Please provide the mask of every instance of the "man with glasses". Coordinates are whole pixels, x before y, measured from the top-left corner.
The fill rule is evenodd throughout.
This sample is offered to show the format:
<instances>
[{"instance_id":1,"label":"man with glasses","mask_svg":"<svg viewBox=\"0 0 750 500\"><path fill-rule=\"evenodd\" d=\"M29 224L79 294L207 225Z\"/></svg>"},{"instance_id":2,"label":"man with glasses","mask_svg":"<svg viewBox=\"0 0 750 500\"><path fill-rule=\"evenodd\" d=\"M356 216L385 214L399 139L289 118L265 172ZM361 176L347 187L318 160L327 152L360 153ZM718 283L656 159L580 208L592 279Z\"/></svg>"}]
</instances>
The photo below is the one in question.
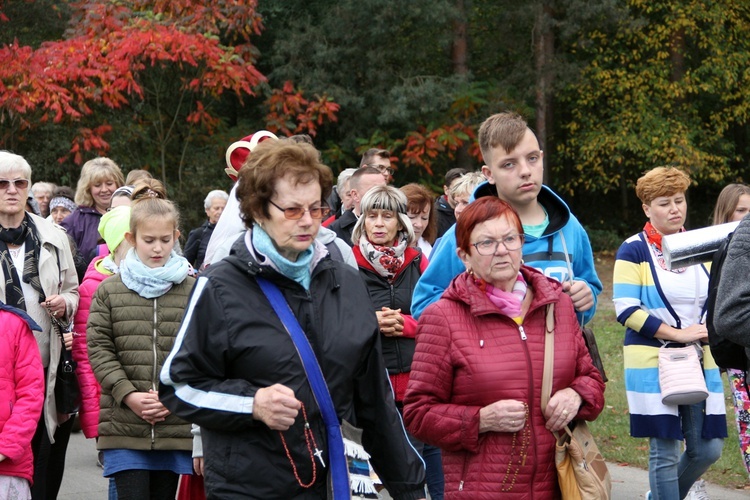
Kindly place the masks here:
<instances>
[{"instance_id":1,"label":"man with glasses","mask_svg":"<svg viewBox=\"0 0 750 500\"><path fill-rule=\"evenodd\" d=\"M537 268L547 276L559 280L563 285L563 290L570 295L582 326L593 317L596 307L596 298L603 288L596 273L591 246L585 230L560 197L543 184L543 152L535 135L522 117L514 113L500 113L487 118L480 128L478 139L485 164L481 169L488 181L479 185L474 192L473 199L485 196L497 196L510 204L519 215L524 231L523 259L527 265ZM418 317L427 306L438 299L454 277L464 271L465 267L456 254L455 224L445 234L433 251L428 267L421 277L414 292L411 310L413 317Z\"/></svg>"},{"instance_id":2,"label":"man with glasses","mask_svg":"<svg viewBox=\"0 0 750 500\"><path fill-rule=\"evenodd\" d=\"M359 168L349 179L349 191L354 205L352 209L345 212L328 227L333 230L337 236L351 246L354 245L351 238L354 227L361 214L361 201L364 196L371 188L381 185L387 185L387 181L382 173L376 168L368 166L364 166Z\"/></svg>"},{"instance_id":3,"label":"man with glasses","mask_svg":"<svg viewBox=\"0 0 750 500\"><path fill-rule=\"evenodd\" d=\"M391 182L394 171L391 164L389 151L385 149L371 148L366 151L363 155L360 164L360 168L369 167L377 169L385 179L387 185Z\"/></svg>"}]
</instances>

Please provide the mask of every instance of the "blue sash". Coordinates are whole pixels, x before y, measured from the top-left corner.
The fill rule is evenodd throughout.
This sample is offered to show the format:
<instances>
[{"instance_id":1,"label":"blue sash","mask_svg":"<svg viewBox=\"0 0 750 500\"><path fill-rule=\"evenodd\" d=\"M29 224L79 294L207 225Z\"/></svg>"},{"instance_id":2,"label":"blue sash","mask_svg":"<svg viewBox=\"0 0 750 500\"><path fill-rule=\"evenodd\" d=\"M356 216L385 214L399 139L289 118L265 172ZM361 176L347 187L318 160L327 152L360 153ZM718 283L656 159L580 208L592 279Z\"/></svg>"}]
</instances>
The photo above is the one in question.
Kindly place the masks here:
<instances>
[{"instance_id":1,"label":"blue sash","mask_svg":"<svg viewBox=\"0 0 750 500\"><path fill-rule=\"evenodd\" d=\"M333 493L333 499L338 500L351 498L348 467L339 420L324 377L312 348L299 323L278 287L266 279L256 275L256 280L291 337L301 359L314 395L320 409L327 432L328 444L328 455Z\"/></svg>"}]
</instances>

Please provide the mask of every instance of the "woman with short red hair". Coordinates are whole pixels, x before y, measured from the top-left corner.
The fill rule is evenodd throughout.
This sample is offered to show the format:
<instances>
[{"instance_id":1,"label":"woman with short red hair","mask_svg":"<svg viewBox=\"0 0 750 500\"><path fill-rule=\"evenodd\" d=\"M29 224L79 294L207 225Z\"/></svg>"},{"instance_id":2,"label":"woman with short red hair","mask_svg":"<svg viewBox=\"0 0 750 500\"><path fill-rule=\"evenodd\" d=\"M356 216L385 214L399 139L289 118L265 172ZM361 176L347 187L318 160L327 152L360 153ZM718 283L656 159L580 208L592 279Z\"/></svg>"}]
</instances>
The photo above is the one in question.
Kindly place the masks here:
<instances>
[{"instance_id":1,"label":"woman with short red hair","mask_svg":"<svg viewBox=\"0 0 750 500\"><path fill-rule=\"evenodd\" d=\"M428 307L419 319L415 352L405 398L404 419L408 430L419 439L442 449L445 478L445 499L560 498L555 461L555 438L552 432L558 431L575 419L594 420L602 410L604 401L604 384L599 373L594 367L581 335L571 299L563 291L560 283L523 264L522 259L523 233L520 219L510 205L496 197L484 197L469 205L458 220L456 230L457 252L468 270L453 280L440 300ZM541 409L547 305L554 306L555 331L554 374L550 399L545 411Z\"/></svg>"}]
</instances>

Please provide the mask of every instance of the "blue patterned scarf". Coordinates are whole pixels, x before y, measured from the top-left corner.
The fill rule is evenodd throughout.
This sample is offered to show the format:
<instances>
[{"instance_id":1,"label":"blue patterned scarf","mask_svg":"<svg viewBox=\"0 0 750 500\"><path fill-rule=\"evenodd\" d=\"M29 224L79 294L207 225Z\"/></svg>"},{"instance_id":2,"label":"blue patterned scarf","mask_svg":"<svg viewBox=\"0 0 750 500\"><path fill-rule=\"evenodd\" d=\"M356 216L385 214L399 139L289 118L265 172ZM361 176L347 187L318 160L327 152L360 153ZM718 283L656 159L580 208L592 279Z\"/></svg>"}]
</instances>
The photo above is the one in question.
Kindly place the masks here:
<instances>
[{"instance_id":1,"label":"blue patterned scarf","mask_svg":"<svg viewBox=\"0 0 750 500\"><path fill-rule=\"evenodd\" d=\"M183 282L187 276L190 267L188 261L183 257L178 255L173 250L164 266L156 268L150 268L141 261L132 247L122 261L119 268L123 283L131 290L137 293L142 297L149 299L160 297L169 291L173 285Z\"/></svg>"}]
</instances>

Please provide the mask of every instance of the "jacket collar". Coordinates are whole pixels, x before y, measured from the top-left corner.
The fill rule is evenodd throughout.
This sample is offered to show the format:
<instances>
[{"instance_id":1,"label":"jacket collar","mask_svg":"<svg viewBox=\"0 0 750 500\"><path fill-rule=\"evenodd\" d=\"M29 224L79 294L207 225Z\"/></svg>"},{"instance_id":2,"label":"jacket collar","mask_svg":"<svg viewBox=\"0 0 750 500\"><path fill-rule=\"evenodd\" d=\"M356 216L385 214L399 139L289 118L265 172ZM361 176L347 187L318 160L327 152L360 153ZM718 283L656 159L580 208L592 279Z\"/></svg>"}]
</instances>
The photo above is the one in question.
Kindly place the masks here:
<instances>
[{"instance_id":1,"label":"jacket collar","mask_svg":"<svg viewBox=\"0 0 750 500\"><path fill-rule=\"evenodd\" d=\"M103 215L101 213L97 211L94 207L82 206L78 206L77 211L81 213L88 214L94 214L99 216Z\"/></svg>"},{"instance_id":2,"label":"jacket collar","mask_svg":"<svg viewBox=\"0 0 750 500\"><path fill-rule=\"evenodd\" d=\"M472 315L479 316L494 314L500 314L499 310L479 288L474 281L474 277L465 272L455 277L441 298L445 299L465 303L469 308ZM531 267L523 265L520 270L533 294L533 299L529 309L529 313L535 309L556 301L562 290L561 284L546 277L539 271Z\"/></svg>"},{"instance_id":3,"label":"jacket collar","mask_svg":"<svg viewBox=\"0 0 750 500\"><path fill-rule=\"evenodd\" d=\"M570 210L566 203L546 185L542 185L541 189L538 195L537 200L545 210L549 218L549 224L545 231L543 236L560 231L568 222L571 215ZM486 181L477 186L471 198L473 200L486 196L498 196L496 186Z\"/></svg>"},{"instance_id":4,"label":"jacket collar","mask_svg":"<svg viewBox=\"0 0 750 500\"><path fill-rule=\"evenodd\" d=\"M404 253L404 263L395 275L394 274L394 280L422 253L419 249L412 247L408 247ZM376 274L378 274L374 267L372 265L362 253L358 245L355 245L352 249L358 266L366 269Z\"/></svg>"},{"instance_id":5,"label":"jacket collar","mask_svg":"<svg viewBox=\"0 0 750 500\"><path fill-rule=\"evenodd\" d=\"M45 244L49 244L58 249L58 250L62 250L63 246L62 238L68 238L67 232L58 230L58 227L51 222L39 216L33 214L29 214L35 224L42 249L44 248Z\"/></svg>"},{"instance_id":6,"label":"jacket collar","mask_svg":"<svg viewBox=\"0 0 750 500\"><path fill-rule=\"evenodd\" d=\"M24 311L22 310L0 302L0 309L5 311L10 312L18 316L25 321L31 330L41 332L42 328Z\"/></svg>"},{"instance_id":7,"label":"jacket collar","mask_svg":"<svg viewBox=\"0 0 750 500\"><path fill-rule=\"evenodd\" d=\"M454 213L454 209L451 207L446 198L445 195L440 195L436 201L436 206L438 211L444 212L448 212L452 214Z\"/></svg>"},{"instance_id":8,"label":"jacket collar","mask_svg":"<svg viewBox=\"0 0 750 500\"><path fill-rule=\"evenodd\" d=\"M246 233L253 231L249 229L239 236L232 245L229 256L224 259L237 268L252 277L259 275L268 278L275 276L283 277L271 264L260 261L258 256L249 250L246 244ZM315 253L313 257L313 276L319 268L326 268L332 260L326 258L328 252L325 245L316 240L312 243L315 247Z\"/></svg>"}]
</instances>

